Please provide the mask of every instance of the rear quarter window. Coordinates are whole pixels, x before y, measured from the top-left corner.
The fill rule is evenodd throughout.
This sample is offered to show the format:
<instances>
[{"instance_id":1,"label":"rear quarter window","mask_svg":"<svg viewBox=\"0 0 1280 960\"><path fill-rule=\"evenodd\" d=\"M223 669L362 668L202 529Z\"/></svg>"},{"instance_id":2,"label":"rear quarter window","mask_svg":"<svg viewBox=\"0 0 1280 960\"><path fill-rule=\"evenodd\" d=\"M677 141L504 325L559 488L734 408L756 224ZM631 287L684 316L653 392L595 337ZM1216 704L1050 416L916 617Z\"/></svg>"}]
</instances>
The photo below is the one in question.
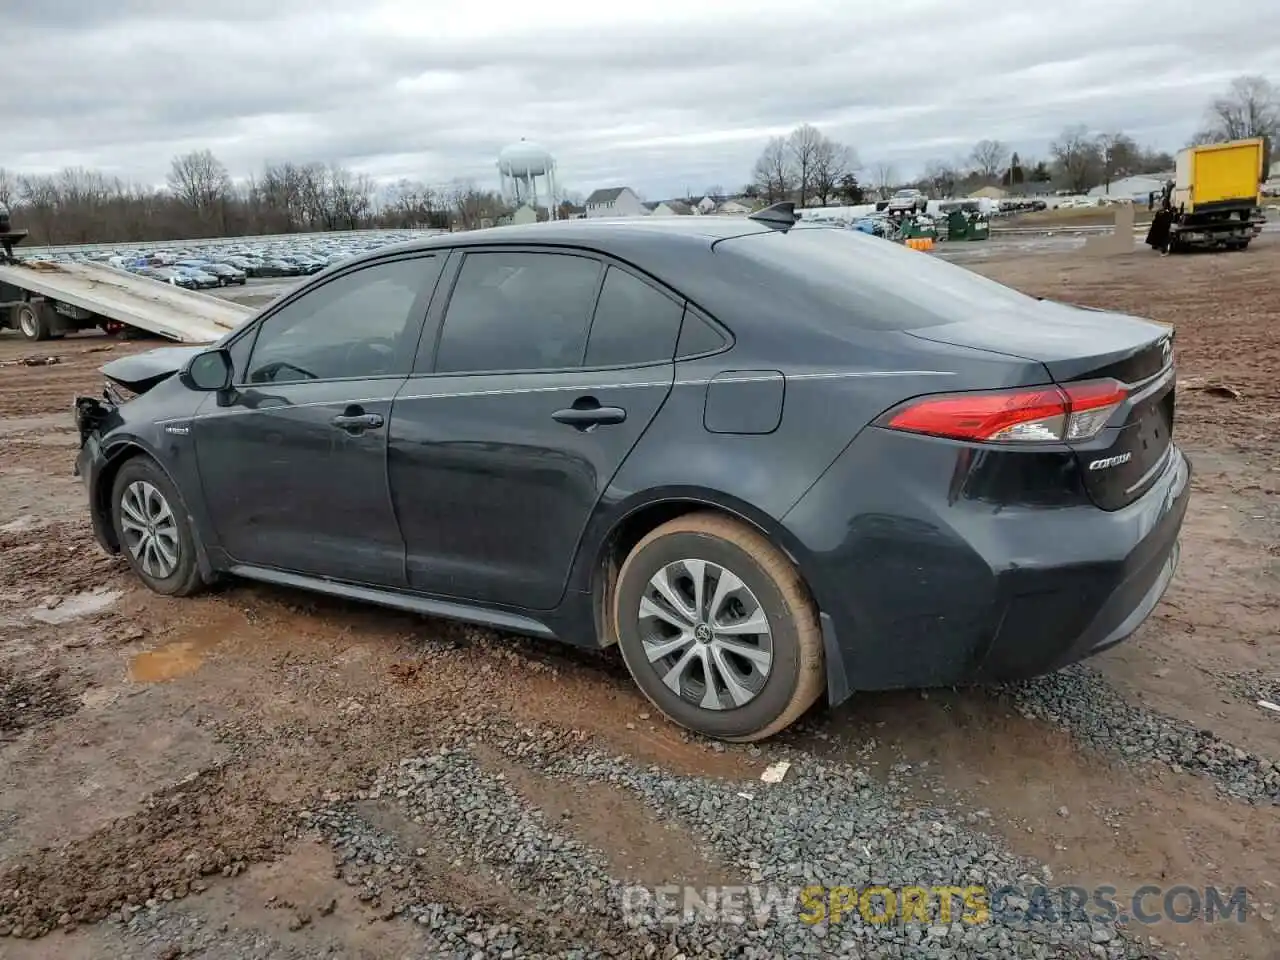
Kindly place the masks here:
<instances>
[{"instance_id":1,"label":"rear quarter window","mask_svg":"<svg viewBox=\"0 0 1280 960\"><path fill-rule=\"evenodd\" d=\"M725 266L743 283L779 286L798 301L815 300L840 312L851 326L868 329L914 330L967 319L994 307L1029 309L1036 304L1034 298L963 268L893 242L856 231L835 228L809 227L734 238L717 243L714 250Z\"/></svg>"}]
</instances>

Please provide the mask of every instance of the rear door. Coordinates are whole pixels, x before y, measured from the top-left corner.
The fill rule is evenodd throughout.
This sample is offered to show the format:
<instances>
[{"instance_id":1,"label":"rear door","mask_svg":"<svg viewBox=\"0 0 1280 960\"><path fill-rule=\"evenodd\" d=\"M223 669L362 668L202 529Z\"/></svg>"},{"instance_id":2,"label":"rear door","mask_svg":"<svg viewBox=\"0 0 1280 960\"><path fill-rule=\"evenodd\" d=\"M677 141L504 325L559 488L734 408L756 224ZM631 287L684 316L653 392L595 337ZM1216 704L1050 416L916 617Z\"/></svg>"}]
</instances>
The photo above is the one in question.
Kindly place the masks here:
<instances>
[{"instance_id":1,"label":"rear door","mask_svg":"<svg viewBox=\"0 0 1280 960\"><path fill-rule=\"evenodd\" d=\"M605 489L668 395L674 376L673 358L684 302L644 277L586 252L480 248L456 255L451 295L434 319L440 324L436 350L423 349L417 371L396 399L391 425L389 471L392 494L405 541L410 586L436 595L537 609L552 609L561 599L581 534Z\"/></svg>"},{"instance_id":2,"label":"rear door","mask_svg":"<svg viewBox=\"0 0 1280 960\"><path fill-rule=\"evenodd\" d=\"M222 406L211 396L192 425L202 486L220 546L240 563L386 586L404 585L404 550L387 485L387 434L393 399L410 370L429 300L444 257L438 253L381 261L343 273L284 304L231 344L237 384L234 395Z\"/></svg>"}]
</instances>

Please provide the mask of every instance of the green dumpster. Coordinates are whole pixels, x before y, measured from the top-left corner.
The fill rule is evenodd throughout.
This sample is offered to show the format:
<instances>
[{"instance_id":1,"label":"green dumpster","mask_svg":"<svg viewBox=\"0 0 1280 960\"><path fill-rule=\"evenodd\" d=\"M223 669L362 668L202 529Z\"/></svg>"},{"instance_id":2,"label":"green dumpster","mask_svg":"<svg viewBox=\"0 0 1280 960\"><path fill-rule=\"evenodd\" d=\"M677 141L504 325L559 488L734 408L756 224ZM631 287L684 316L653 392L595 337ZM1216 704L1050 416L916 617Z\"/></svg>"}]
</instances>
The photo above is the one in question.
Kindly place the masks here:
<instances>
[{"instance_id":1,"label":"green dumpster","mask_svg":"<svg viewBox=\"0 0 1280 960\"><path fill-rule=\"evenodd\" d=\"M990 222L988 218L981 216L975 216L969 221L967 240L987 240L990 236Z\"/></svg>"},{"instance_id":2,"label":"green dumpster","mask_svg":"<svg viewBox=\"0 0 1280 960\"><path fill-rule=\"evenodd\" d=\"M969 219L965 211L961 209L955 209L948 214L948 240L955 241L969 239Z\"/></svg>"}]
</instances>

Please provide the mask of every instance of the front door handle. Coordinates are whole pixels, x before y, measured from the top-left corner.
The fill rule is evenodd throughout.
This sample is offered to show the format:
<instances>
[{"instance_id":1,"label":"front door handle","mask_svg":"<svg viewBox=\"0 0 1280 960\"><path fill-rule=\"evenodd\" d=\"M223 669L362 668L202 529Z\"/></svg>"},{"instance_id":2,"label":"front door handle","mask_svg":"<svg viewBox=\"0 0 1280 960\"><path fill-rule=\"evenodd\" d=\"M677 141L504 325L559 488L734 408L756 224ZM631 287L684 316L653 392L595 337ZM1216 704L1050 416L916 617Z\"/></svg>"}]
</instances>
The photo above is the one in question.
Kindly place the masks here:
<instances>
[{"instance_id":1,"label":"front door handle","mask_svg":"<svg viewBox=\"0 0 1280 960\"><path fill-rule=\"evenodd\" d=\"M373 429L380 428L384 422L384 418L378 414L348 412L334 417L330 421L333 426L351 433L357 433L367 429Z\"/></svg>"},{"instance_id":2,"label":"front door handle","mask_svg":"<svg viewBox=\"0 0 1280 960\"><path fill-rule=\"evenodd\" d=\"M612 406L601 406L594 397L582 397L575 401L572 407L555 411L552 415L553 419L581 430L586 430L598 425L608 425L622 423L626 418L626 412L623 408Z\"/></svg>"}]
</instances>

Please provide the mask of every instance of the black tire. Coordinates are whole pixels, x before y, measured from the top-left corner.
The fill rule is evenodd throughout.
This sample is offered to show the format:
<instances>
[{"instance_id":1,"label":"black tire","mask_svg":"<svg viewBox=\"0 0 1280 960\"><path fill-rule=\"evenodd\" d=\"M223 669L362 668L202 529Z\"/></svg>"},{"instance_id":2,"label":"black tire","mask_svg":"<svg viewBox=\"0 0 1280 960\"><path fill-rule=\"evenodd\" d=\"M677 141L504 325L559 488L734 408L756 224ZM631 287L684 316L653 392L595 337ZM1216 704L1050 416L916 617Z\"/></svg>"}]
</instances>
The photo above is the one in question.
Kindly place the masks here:
<instances>
[{"instance_id":1,"label":"black tire","mask_svg":"<svg viewBox=\"0 0 1280 960\"><path fill-rule=\"evenodd\" d=\"M197 549L188 512L179 493L162 469L149 457L140 455L129 460L121 466L113 481L110 505L113 528L122 553L135 573L150 590L168 596L187 596L197 592L204 586L197 560ZM126 529L125 516L129 509L124 504L125 496L137 494L136 484L148 485L160 495L172 518L173 537L164 539L177 556L171 572L153 562L151 571L147 569L142 559L133 552L132 545L138 541L137 533Z\"/></svg>"},{"instance_id":2,"label":"black tire","mask_svg":"<svg viewBox=\"0 0 1280 960\"><path fill-rule=\"evenodd\" d=\"M708 737L741 742L765 739L789 726L812 705L824 689L823 642L814 604L793 563L765 537L742 522L712 512L682 516L655 529L634 547L619 571L611 612L621 651L631 675L646 697L673 722ZM662 679L671 662L661 659L656 667L646 654L646 638L653 639L641 622L641 601L651 589L650 580L670 565L685 560L700 560L732 573L746 588L764 614L770 635L772 659L767 675L745 704L707 708L667 686ZM699 665L695 665L690 690L697 697ZM719 702L724 706L728 689L722 682L714 686L725 688ZM735 658L734 664L747 664L746 660ZM700 690L706 691L706 673ZM705 611L708 622L715 612Z\"/></svg>"},{"instance_id":3,"label":"black tire","mask_svg":"<svg viewBox=\"0 0 1280 960\"><path fill-rule=\"evenodd\" d=\"M15 326L24 338L32 342L49 340L52 335L49 325L42 311L29 303L21 303L16 308L14 319Z\"/></svg>"}]
</instances>

